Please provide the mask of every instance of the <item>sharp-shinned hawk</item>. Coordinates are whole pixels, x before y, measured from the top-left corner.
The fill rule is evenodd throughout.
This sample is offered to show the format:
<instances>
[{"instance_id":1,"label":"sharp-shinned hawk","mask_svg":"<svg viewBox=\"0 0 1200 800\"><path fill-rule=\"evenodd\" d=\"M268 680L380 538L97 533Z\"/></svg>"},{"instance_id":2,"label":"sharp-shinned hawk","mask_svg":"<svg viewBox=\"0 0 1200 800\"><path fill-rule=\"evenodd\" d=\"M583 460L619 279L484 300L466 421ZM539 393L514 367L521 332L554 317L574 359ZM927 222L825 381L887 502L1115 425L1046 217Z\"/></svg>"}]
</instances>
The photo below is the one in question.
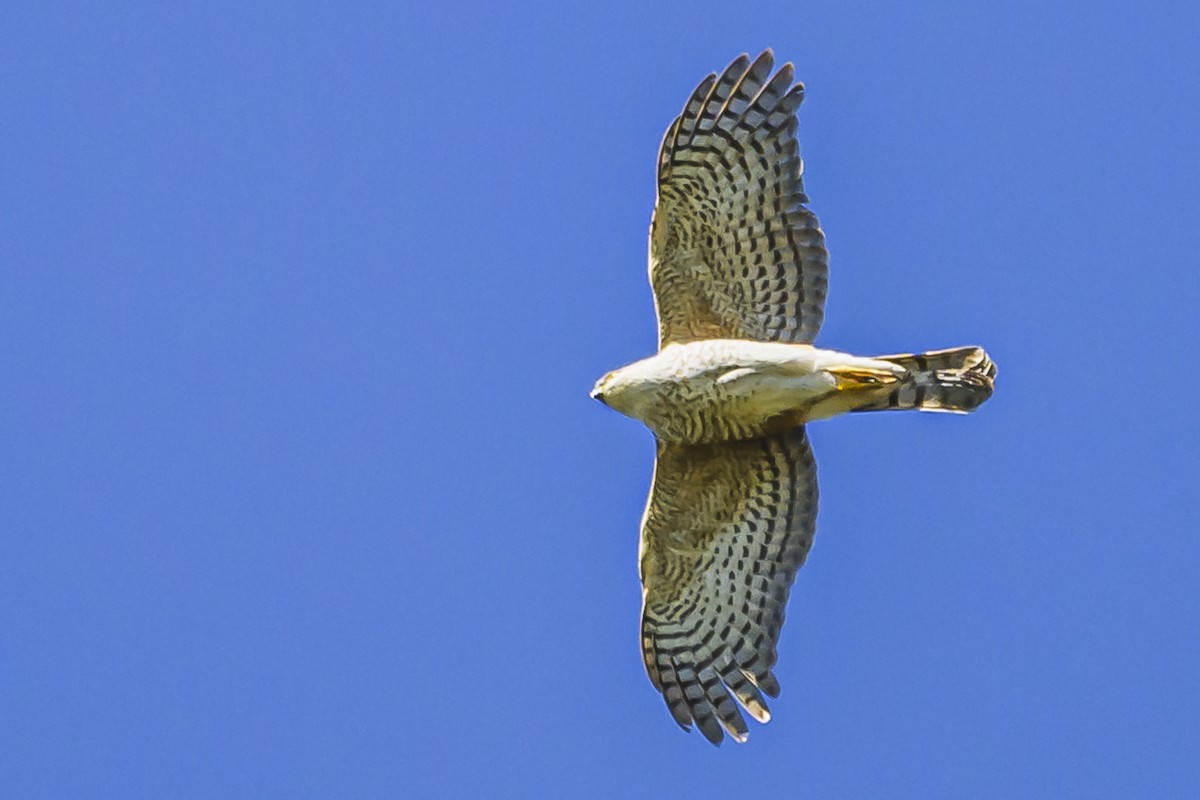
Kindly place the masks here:
<instances>
[{"instance_id":1,"label":"sharp-shinned hawk","mask_svg":"<svg viewBox=\"0 0 1200 800\"><path fill-rule=\"evenodd\" d=\"M740 742L749 734L739 706L761 723L770 719L764 696L776 697L780 689L772 671L789 588L813 541L817 503L816 471L804 423L848 412L905 409L962 413L973 410L992 394L996 368L981 347L866 358L812 346L822 322L827 283L827 250L817 219L807 207L796 135L796 112L804 94L789 62L772 75L774 56L768 49L752 61L745 54L700 83L666 133L659 152L657 200L650 232L649 272L659 321L659 353L603 376L591 394L622 413L643 421L657 437L657 455L652 488L643 519L639 561L643 586L642 647L647 671L675 720L687 730L694 723L709 741L720 744L725 731Z\"/></svg>"}]
</instances>

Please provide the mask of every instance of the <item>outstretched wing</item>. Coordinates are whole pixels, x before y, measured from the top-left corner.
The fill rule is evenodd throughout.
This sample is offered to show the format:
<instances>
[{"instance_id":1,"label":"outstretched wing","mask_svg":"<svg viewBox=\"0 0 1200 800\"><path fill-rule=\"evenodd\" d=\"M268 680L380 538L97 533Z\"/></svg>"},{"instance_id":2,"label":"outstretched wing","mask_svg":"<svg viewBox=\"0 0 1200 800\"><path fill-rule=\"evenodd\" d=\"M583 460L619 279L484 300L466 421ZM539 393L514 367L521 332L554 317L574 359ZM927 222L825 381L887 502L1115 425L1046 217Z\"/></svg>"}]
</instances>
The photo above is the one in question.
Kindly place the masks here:
<instances>
[{"instance_id":1,"label":"outstretched wing","mask_svg":"<svg viewBox=\"0 0 1200 800\"><path fill-rule=\"evenodd\" d=\"M665 699L673 718L687 730L694 721L708 740L718 745L723 739L722 727L741 742L749 732L732 694L755 719L765 723L770 717L762 694L775 697L780 690L772 671L789 588L812 543L817 506L816 468L803 427L781 436L708 445L659 445L653 484L642 527L640 566L643 585L642 648L648 675Z\"/></svg>"},{"instance_id":2,"label":"outstretched wing","mask_svg":"<svg viewBox=\"0 0 1200 800\"><path fill-rule=\"evenodd\" d=\"M710 75L698 86L663 138L658 163L658 190L650 240L650 275L659 319L660 348L669 343L709 338L729 338L806 343L812 342L821 327L827 284L827 251L817 218L807 209L796 132L796 111L803 98L803 84L793 84L793 66L788 62L772 77L773 53L767 49L751 63L745 54L734 61L720 76Z\"/></svg>"}]
</instances>

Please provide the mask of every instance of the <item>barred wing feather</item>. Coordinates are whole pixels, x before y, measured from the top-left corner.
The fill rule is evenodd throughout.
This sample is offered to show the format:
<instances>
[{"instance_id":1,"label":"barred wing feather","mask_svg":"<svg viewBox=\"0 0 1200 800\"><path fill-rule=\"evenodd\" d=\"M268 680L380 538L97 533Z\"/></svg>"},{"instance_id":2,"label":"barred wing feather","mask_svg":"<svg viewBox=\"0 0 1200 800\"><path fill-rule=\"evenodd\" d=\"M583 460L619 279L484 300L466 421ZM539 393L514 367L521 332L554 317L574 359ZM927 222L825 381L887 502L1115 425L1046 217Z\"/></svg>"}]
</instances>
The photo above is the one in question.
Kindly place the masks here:
<instances>
[{"instance_id":1,"label":"barred wing feather","mask_svg":"<svg viewBox=\"0 0 1200 800\"><path fill-rule=\"evenodd\" d=\"M817 218L808 208L802 180L795 113L803 98L803 84L793 83L793 65L787 64L772 76L773 54L767 49L752 62L743 54L719 76L711 75L701 82L663 138L658 165L658 192L650 240L650 276L659 319L660 345L709 338L733 338L811 344L821 327L827 284L827 251Z\"/></svg>"},{"instance_id":2,"label":"barred wing feather","mask_svg":"<svg viewBox=\"0 0 1200 800\"><path fill-rule=\"evenodd\" d=\"M749 733L737 703L762 723L770 717L763 695L775 697L780 689L772 671L789 589L812 544L817 506L816 468L805 432L802 428L774 437L696 446L659 445L653 484L642 527L640 566L643 585L642 649L648 674L677 722L687 730L694 723L709 740L719 745L724 730L740 742Z\"/></svg>"}]
</instances>

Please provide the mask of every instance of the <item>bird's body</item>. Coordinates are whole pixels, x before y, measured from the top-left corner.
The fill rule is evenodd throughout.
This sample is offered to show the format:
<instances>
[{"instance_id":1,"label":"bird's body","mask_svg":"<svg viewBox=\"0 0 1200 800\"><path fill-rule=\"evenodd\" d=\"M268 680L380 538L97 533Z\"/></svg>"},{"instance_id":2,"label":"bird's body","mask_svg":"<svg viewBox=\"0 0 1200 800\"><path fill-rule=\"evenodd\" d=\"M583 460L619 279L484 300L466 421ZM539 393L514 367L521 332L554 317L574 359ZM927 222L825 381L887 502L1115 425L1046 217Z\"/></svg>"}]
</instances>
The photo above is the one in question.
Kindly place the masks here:
<instances>
[{"instance_id":1,"label":"bird's body","mask_svg":"<svg viewBox=\"0 0 1200 800\"><path fill-rule=\"evenodd\" d=\"M726 732L741 742L748 733L738 705L762 723L769 718L764 698L780 691L772 671L789 588L812 543L817 507L816 469L804 424L850 412L912 409L965 413L991 397L996 368L983 349L975 347L867 358L812 345L823 320L828 258L824 237L803 189L794 115L804 94L788 63L772 76L773 55L767 50L752 61L744 55L700 83L664 137L658 160L658 195L650 236L650 275L659 323L659 353L603 376L591 396L648 425L657 439L654 481L642 523L640 570L643 584L642 647L647 672L680 726L697 725L708 740L719 744Z\"/></svg>"},{"instance_id":2,"label":"bird's body","mask_svg":"<svg viewBox=\"0 0 1200 800\"><path fill-rule=\"evenodd\" d=\"M898 379L905 371L889 363L798 344L719 339L667 345L657 354L622 368L602 381L597 393L610 406L645 423L662 443L695 444L754 438L850 410L854 399L830 368L855 367Z\"/></svg>"},{"instance_id":3,"label":"bird's body","mask_svg":"<svg viewBox=\"0 0 1200 800\"><path fill-rule=\"evenodd\" d=\"M661 443L696 444L749 439L788 431L806 423L854 411L917 407L924 410L962 412L971 410L990 395L994 366L979 348L961 348L934 354L864 357L802 344L715 339L667 345L656 354L605 375L592 393L618 411L645 423ZM904 404L902 390L911 386L914 396L923 376L938 372L927 364L936 354L954 365L945 372L979 378L963 399L948 406L939 402L944 396L933 391L916 403ZM904 359L921 359L924 370L905 367ZM926 377L931 387L941 387L944 381Z\"/></svg>"}]
</instances>

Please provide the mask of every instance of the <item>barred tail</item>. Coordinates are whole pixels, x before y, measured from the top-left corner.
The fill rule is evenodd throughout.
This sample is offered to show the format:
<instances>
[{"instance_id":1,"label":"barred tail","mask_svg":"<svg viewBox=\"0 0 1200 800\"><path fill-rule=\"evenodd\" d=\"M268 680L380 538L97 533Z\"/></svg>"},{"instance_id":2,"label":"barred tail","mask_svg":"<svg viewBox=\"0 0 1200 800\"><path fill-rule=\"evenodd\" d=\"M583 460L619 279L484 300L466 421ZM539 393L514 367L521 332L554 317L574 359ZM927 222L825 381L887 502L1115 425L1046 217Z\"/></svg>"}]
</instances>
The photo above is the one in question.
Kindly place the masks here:
<instances>
[{"instance_id":1,"label":"barred tail","mask_svg":"<svg viewBox=\"0 0 1200 800\"><path fill-rule=\"evenodd\" d=\"M997 368L985 351L978 347L963 347L916 354L878 356L878 360L891 362L909 370L909 375L891 388L890 392L855 410L866 411L915 408L924 411L958 413L967 413L974 410L992 395Z\"/></svg>"}]
</instances>

